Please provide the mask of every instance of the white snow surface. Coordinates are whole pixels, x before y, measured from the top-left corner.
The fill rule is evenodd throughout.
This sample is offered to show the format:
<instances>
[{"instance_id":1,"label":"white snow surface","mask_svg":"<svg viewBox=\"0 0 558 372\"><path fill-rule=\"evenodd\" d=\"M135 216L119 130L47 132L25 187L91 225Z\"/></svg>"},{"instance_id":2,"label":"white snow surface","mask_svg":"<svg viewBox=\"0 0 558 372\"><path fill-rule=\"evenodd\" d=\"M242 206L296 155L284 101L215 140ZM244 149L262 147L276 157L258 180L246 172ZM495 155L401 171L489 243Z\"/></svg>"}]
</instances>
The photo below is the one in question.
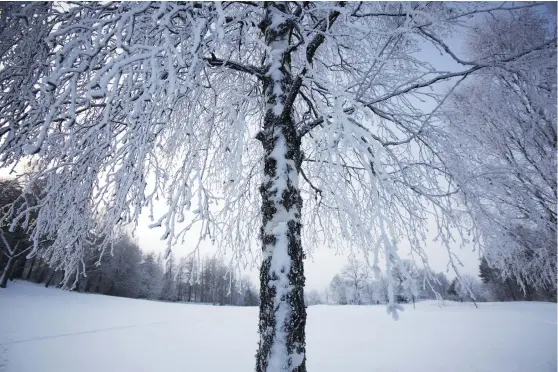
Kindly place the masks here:
<instances>
[{"instance_id":1,"label":"white snow surface","mask_svg":"<svg viewBox=\"0 0 558 372\"><path fill-rule=\"evenodd\" d=\"M52 372L231 371L250 371L254 369L257 334L258 308L227 307L146 301L68 292L15 280L6 290L0 290L0 372ZM529 302L480 304L480 309L475 309L472 304L447 302L440 308L435 301L417 303L416 310L410 304L397 322L386 315L385 306L343 306L323 305L308 307L307 342L307 367L310 372L356 371L469 372L556 371L557 344L556 337L556 304Z\"/></svg>"}]
</instances>

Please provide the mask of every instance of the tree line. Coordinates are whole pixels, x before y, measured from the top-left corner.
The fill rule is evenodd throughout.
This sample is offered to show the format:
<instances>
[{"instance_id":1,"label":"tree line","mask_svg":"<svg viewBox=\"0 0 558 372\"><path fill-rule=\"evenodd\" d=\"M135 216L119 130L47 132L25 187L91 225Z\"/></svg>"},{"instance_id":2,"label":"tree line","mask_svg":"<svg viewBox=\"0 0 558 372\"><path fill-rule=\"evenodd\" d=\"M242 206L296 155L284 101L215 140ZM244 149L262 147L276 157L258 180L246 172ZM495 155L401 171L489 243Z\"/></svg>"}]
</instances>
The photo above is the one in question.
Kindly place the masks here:
<instances>
[{"instance_id":1,"label":"tree line","mask_svg":"<svg viewBox=\"0 0 558 372\"><path fill-rule=\"evenodd\" d=\"M479 270L479 278L471 275L463 275L453 278L451 282L443 272L436 273L419 267L410 260L402 260L400 265L395 266L392 273L393 282L391 283L396 301L400 303L407 303L429 299L438 299L460 301L551 301L556 302L556 291L551 287L536 288L509 277L505 277L498 269L489 265L484 257L480 259ZM385 304L389 301L388 292L389 278L382 274L375 275L364 262L351 258L341 273L335 275L323 294L311 291L307 294L307 303L311 305L321 303L333 303L343 305Z\"/></svg>"},{"instance_id":2,"label":"tree line","mask_svg":"<svg viewBox=\"0 0 558 372\"><path fill-rule=\"evenodd\" d=\"M381 273L374 273L365 262L352 258L344 268L342 272L334 276L327 290L327 299L333 303L344 305L384 304L389 302L389 287L391 286L395 300L399 303L406 303L426 299L432 299L447 298L443 296L450 289L450 282L444 273L429 272L418 267L411 260L401 260L401 264L393 266L391 278Z\"/></svg>"},{"instance_id":3,"label":"tree line","mask_svg":"<svg viewBox=\"0 0 558 372\"><path fill-rule=\"evenodd\" d=\"M207 256L199 257L192 255L178 259L172 254L165 260L162 254L144 253L128 235L122 235L113 245L110 253L101 255L94 240L90 243L83 262L85 275L73 275L72 279L75 291L123 297L156 300L210 303L222 305L233 305L254 306L258 305L258 292L249 278L239 276L220 258ZM28 259L26 254L31 246L29 237L21 228L11 232L8 225L0 228L0 271L2 275L1 287L6 287L9 280L20 279L59 287L65 275L64 270L50 265L47 257L36 255ZM10 180L1 180L0 185L0 207L7 206L24 192L19 184Z\"/></svg>"}]
</instances>

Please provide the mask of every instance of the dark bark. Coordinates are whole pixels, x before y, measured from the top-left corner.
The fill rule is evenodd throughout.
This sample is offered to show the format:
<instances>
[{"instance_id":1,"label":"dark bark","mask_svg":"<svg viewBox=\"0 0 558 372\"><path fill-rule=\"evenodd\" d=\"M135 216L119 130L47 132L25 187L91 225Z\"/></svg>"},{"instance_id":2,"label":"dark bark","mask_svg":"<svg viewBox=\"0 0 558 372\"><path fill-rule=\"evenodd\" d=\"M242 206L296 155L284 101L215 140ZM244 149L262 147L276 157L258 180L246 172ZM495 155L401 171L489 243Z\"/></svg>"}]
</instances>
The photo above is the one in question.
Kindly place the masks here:
<instances>
[{"instance_id":1,"label":"dark bark","mask_svg":"<svg viewBox=\"0 0 558 372\"><path fill-rule=\"evenodd\" d=\"M510 283L510 279L508 278L506 278L505 281L507 287L509 291L511 298L512 296L513 301L517 301L514 291L511 284Z\"/></svg>"},{"instance_id":2,"label":"dark bark","mask_svg":"<svg viewBox=\"0 0 558 372\"><path fill-rule=\"evenodd\" d=\"M96 286L95 293L100 293L100 290L102 281L102 277L100 274L99 277L97 281Z\"/></svg>"},{"instance_id":3,"label":"dark bark","mask_svg":"<svg viewBox=\"0 0 558 372\"><path fill-rule=\"evenodd\" d=\"M13 257L9 257L7 262L3 270L2 275L0 278L0 288L6 288L7 282L9 278L10 274L12 268L14 263L14 259Z\"/></svg>"},{"instance_id":4,"label":"dark bark","mask_svg":"<svg viewBox=\"0 0 558 372\"><path fill-rule=\"evenodd\" d=\"M50 275L45 284L45 288L48 288L51 282L54 277L56 272L53 270L52 270Z\"/></svg>"},{"instance_id":5,"label":"dark bark","mask_svg":"<svg viewBox=\"0 0 558 372\"><path fill-rule=\"evenodd\" d=\"M3 254L0 254L0 269L4 270L2 269L4 268L8 258Z\"/></svg>"},{"instance_id":6,"label":"dark bark","mask_svg":"<svg viewBox=\"0 0 558 372\"><path fill-rule=\"evenodd\" d=\"M23 275L25 264L25 259L20 257L16 259L11 272L10 277L10 281L12 281L15 279L20 279L24 276Z\"/></svg>"},{"instance_id":7,"label":"dark bark","mask_svg":"<svg viewBox=\"0 0 558 372\"><path fill-rule=\"evenodd\" d=\"M286 302L291 311L290 316L283 326L287 334L287 350L289 354L299 354L304 356L303 362L295 371L305 371L305 334L306 312L303 291L305 280L303 264L304 255L301 240L301 227L300 218L302 206L302 200L299 189L290 182L287 188L283 193L281 202L286 210L295 210L296 220L288 221L288 254L291 260L288 278L291 290L282 301ZM269 181L261 186L262 202L262 230L261 235L264 253L268 257L263 260L260 273L260 321L259 325L260 341L257 357L257 371L267 371L267 363L275 335L276 321L275 315L278 307L275 300L276 290L270 283L277 280L277 274L271 270L271 262L273 258L274 251L269 252L267 246L277 244L276 236L265 233L266 228L273 218L277 211L273 197L275 196L274 183ZM294 133L294 126L289 118L283 117L283 133L287 141L287 159L296 160L300 168L300 144ZM278 138L271 138L263 142L266 153L264 173L269 180L277 177L276 162L271 153L275 147Z\"/></svg>"},{"instance_id":8,"label":"dark bark","mask_svg":"<svg viewBox=\"0 0 558 372\"><path fill-rule=\"evenodd\" d=\"M34 257L33 257L30 262L30 265L28 271L27 270L26 280L30 280L30 279L32 275L36 258Z\"/></svg>"},{"instance_id":9,"label":"dark bark","mask_svg":"<svg viewBox=\"0 0 558 372\"><path fill-rule=\"evenodd\" d=\"M272 80L272 74L266 75L263 84L263 89L268 109L264 119L263 128L258 137L262 144L265 152L264 167L264 181L260 187L262 199L262 224L260 236L262 241L263 257L260 273L260 285L259 346L256 358L256 372L283 370L302 372L306 371L305 335L306 311L303 292L305 281L303 264L304 254L301 241L301 218L302 200L298 186L298 178L302 161L301 142L291 117L292 107L285 105L291 81L289 74L290 69L288 56L283 55L280 63L281 81ZM287 21L273 29L268 29L271 23L270 12L260 26L265 35L267 45L273 46L274 42L287 39L291 27ZM279 360L279 364L270 365L273 346L281 348L287 353ZM283 185L282 193L278 196L278 185ZM276 105L283 108L281 113L274 109ZM285 158L281 157L284 142ZM285 249L287 253L286 262L283 261ZM274 4L278 9L284 5ZM279 257L278 264L273 260ZM276 354L273 361L278 362Z\"/></svg>"},{"instance_id":10,"label":"dark bark","mask_svg":"<svg viewBox=\"0 0 558 372\"><path fill-rule=\"evenodd\" d=\"M86 281L84 288L84 292L86 292L86 293L90 291L91 283L92 282L91 279L87 278Z\"/></svg>"},{"instance_id":11,"label":"dark bark","mask_svg":"<svg viewBox=\"0 0 558 372\"><path fill-rule=\"evenodd\" d=\"M48 277L48 276L50 269L47 264L43 261L41 263L41 268L40 272L37 277L37 282L39 283L43 283Z\"/></svg>"}]
</instances>

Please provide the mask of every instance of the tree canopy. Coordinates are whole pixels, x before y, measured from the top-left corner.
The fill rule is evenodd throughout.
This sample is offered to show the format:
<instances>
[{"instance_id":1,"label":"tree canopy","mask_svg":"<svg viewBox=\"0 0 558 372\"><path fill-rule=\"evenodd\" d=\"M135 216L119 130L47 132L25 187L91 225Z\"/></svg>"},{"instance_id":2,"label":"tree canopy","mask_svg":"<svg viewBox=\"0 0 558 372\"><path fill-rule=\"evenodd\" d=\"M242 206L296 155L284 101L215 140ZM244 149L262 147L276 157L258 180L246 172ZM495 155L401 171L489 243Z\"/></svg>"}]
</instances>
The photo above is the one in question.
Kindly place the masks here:
<instances>
[{"instance_id":1,"label":"tree canopy","mask_svg":"<svg viewBox=\"0 0 558 372\"><path fill-rule=\"evenodd\" d=\"M528 72L535 61L556 61L556 38L528 29L522 43L511 43L505 34L506 17L521 16L527 9L540 7L538 3L510 4L415 2L246 2L173 2L3 3L0 11L0 166L12 168L28 162L30 182L45 185L36 206L26 205L15 218L6 218L14 230L35 209L38 215L28 227L35 246L29 254L46 256L52 265L64 269L66 282L85 270L84 258L92 236L103 236L98 246L103 254L127 224L135 224L145 209L169 246L183 242L193 228L199 230L198 240L209 239L241 261L252 257L257 236L261 266L258 371L305 370L304 255L314 247L346 245L363 252L376 273L383 265L388 283L388 310L395 318L400 307L393 298L393 271L404 270L399 255L401 244L408 244L414 257L429 267L424 249L431 220L436 226L437 238L447 250L451 266L459 270L453 247L470 243L469 233L480 231L466 216L477 218L478 191L464 186L473 183L457 150L463 136L448 133L442 107L468 78L487 73L503 74L502 86L514 75L522 78L509 91L520 95L535 90L555 100L534 111L542 121L555 119L556 86L539 85L542 75ZM494 33L476 30L481 41L469 59L458 53L450 38L480 17L502 19ZM435 64L419 52L430 46L457 67L450 69ZM506 102L486 97L499 110ZM473 108L485 113L484 102L474 102ZM164 199L165 211L156 208L158 199ZM40 248L40 239L47 239L53 243Z\"/></svg>"}]
</instances>

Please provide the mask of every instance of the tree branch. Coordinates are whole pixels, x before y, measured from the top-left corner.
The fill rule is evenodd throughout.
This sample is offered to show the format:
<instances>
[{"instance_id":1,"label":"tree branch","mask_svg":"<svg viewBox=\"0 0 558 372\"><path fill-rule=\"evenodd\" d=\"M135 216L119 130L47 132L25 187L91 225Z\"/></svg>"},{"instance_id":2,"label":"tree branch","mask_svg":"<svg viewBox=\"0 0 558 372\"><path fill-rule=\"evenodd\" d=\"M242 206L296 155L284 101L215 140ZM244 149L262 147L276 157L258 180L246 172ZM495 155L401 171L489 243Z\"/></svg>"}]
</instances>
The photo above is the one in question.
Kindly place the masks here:
<instances>
[{"instance_id":1,"label":"tree branch","mask_svg":"<svg viewBox=\"0 0 558 372\"><path fill-rule=\"evenodd\" d=\"M544 3L540 2L522 5L515 6L505 7L506 2L502 2L499 6L485 9L480 9L458 14L450 17L446 18L446 20L455 20L461 18L466 17L477 14L485 13L489 13L500 10L504 10L508 11L512 10L516 10L533 7L544 5ZM358 14L356 10L351 16L358 18L375 17L406 17L413 18L414 13L400 12L378 12L364 13ZM431 25L431 23L421 25L417 27L422 27Z\"/></svg>"},{"instance_id":2,"label":"tree branch","mask_svg":"<svg viewBox=\"0 0 558 372\"><path fill-rule=\"evenodd\" d=\"M341 166L341 167L353 170L366 170L366 168L362 167L351 166L349 165L344 164L332 163L324 160L306 159L306 157L303 161L319 163L331 164L337 166Z\"/></svg>"},{"instance_id":3,"label":"tree branch","mask_svg":"<svg viewBox=\"0 0 558 372\"><path fill-rule=\"evenodd\" d=\"M301 167L300 172L306 181L311 187L311 188L315 190L317 194L322 195L322 190L313 185L312 183L307 177L305 173Z\"/></svg>"},{"instance_id":4,"label":"tree branch","mask_svg":"<svg viewBox=\"0 0 558 372\"><path fill-rule=\"evenodd\" d=\"M298 133L299 137L302 137L312 130L314 128L324 123L325 119L322 117L319 118L313 121L300 124L299 125ZM355 107L350 107L343 110L344 114L351 114L355 111Z\"/></svg>"},{"instance_id":5,"label":"tree branch","mask_svg":"<svg viewBox=\"0 0 558 372\"><path fill-rule=\"evenodd\" d=\"M328 21L321 26L318 32L306 47L306 56L307 64L293 81L289 92L285 101L285 110L289 109L294 102L300 90L304 77L308 72L308 65L311 65L314 57L318 49L323 43L325 41L325 37L324 33L333 25L340 14L339 10L335 10L330 13L328 17ZM338 5L343 8L344 2L339 2Z\"/></svg>"},{"instance_id":6,"label":"tree branch","mask_svg":"<svg viewBox=\"0 0 558 372\"><path fill-rule=\"evenodd\" d=\"M374 104L388 100L396 96L402 95L414 90L430 86L440 81L447 80L456 77L465 77L478 70L490 67L502 67L498 65L512 62L533 52L544 48L550 45L556 44L556 38L551 40L529 50L516 54L516 55L486 64L475 63L470 69L463 71L452 73L443 74L421 83L416 83L405 88L383 96L375 100L365 103L365 106L369 107Z\"/></svg>"},{"instance_id":7,"label":"tree branch","mask_svg":"<svg viewBox=\"0 0 558 372\"><path fill-rule=\"evenodd\" d=\"M204 60L212 67L226 67L233 70L250 74L260 79L263 79L265 73L259 68L254 66L241 64L241 63L233 61L219 59L212 55L211 57L205 57Z\"/></svg>"}]
</instances>

